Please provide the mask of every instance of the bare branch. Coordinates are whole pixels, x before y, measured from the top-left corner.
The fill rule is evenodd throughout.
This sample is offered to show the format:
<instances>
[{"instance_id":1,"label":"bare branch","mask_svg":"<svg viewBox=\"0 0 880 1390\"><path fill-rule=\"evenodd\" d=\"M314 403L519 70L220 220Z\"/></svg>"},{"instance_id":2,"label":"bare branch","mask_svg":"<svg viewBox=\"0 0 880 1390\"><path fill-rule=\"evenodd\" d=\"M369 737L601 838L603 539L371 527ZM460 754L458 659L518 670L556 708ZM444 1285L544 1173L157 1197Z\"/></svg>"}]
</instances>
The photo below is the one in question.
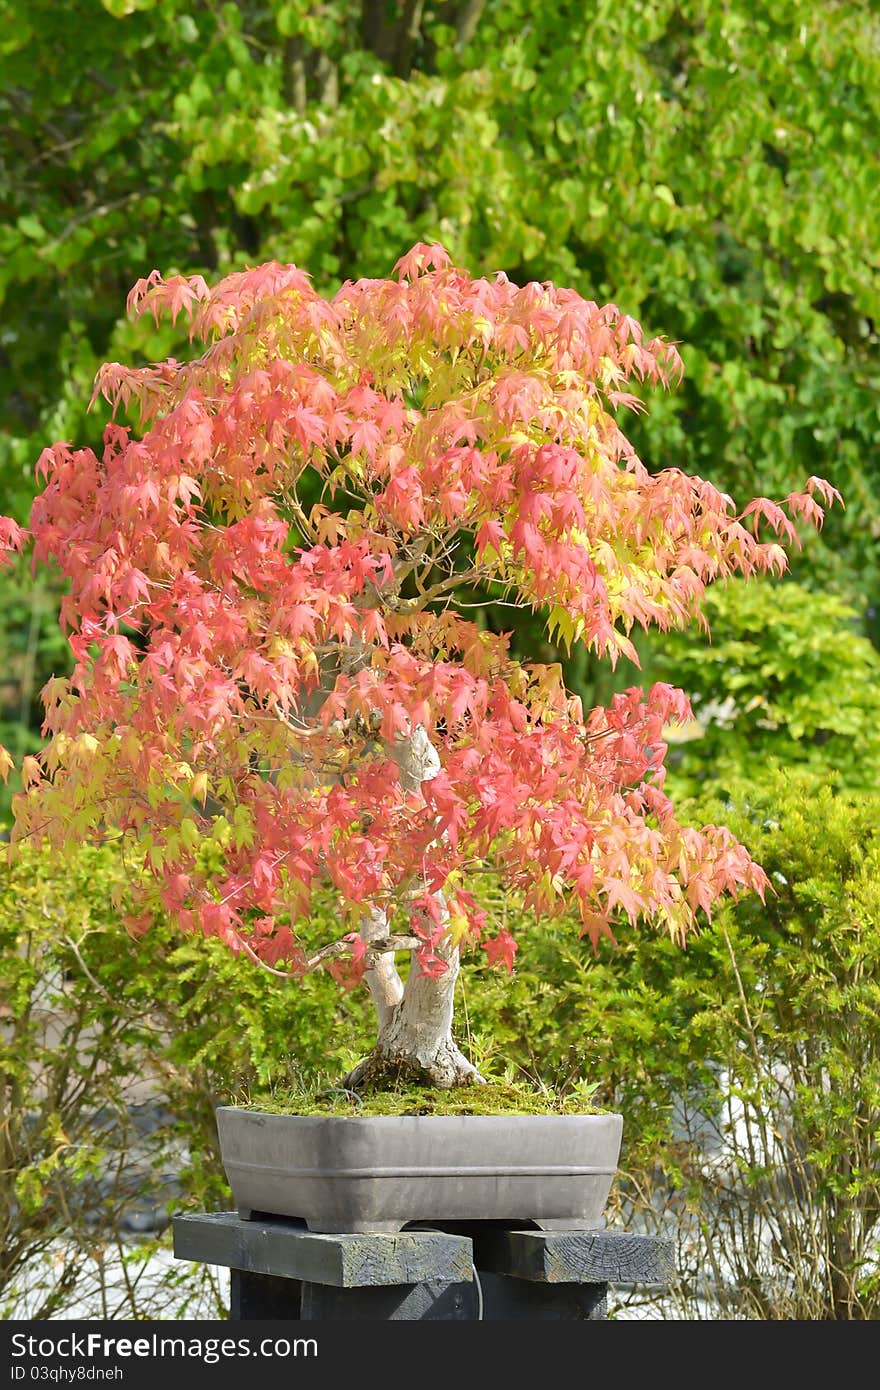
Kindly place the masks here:
<instances>
[{"instance_id":1,"label":"bare branch","mask_svg":"<svg viewBox=\"0 0 880 1390\"><path fill-rule=\"evenodd\" d=\"M386 1024L403 997L404 986L396 966L393 952L382 952L377 944L388 936L389 913L380 907L373 907L364 918L360 926L360 936L368 948L368 968L365 972L364 981L370 993L376 1011L380 1029Z\"/></svg>"},{"instance_id":2,"label":"bare branch","mask_svg":"<svg viewBox=\"0 0 880 1390\"><path fill-rule=\"evenodd\" d=\"M456 21L456 48L460 49L466 46L471 40L475 33L486 4L486 0L465 0Z\"/></svg>"},{"instance_id":3,"label":"bare branch","mask_svg":"<svg viewBox=\"0 0 880 1390\"><path fill-rule=\"evenodd\" d=\"M307 95L306 70L301 41L298 36L291 36L285 43L283 52L284 70L283 77L285 98L293 107L299 115L304 115L307 107Z\"/></svg>"},{"instance_id":4,"label":"bare branch","mask_svg":"<svg viewBox=\"0 0 880 1390\"><path fill-rule=\"evenodd\" d=\"M64 935L61 940L70 948L83 972L96 991L112 1004L115 1003L110 994L96 979L83 958L77 943L68 935Z\"/></svg>"},{"instance_id":5,"label":"bare branch","mask_svg":"<svg viewBox=\"0 0 880 1390\"><path fill-rule=\"evenodd\" d=\"M240 939L240 947L252 962L267 972L277 977L291 979L311 972L326 962L353 953L355 949L355 938L347 936L327 944L309 957L301 968L296 970L283 970L270 966L260 958L247 941ZM366 954L368 965L372 967L383 955L397 951L418 949L425 944L420 938L400 935L388 935L371 941Z\"/></svg>"},{"instance_id":6,"label":"bare branch","mask_svg":"<svg viewBox=\"0 0 880 1390\"><path fill-rule=\"evenodd\" d=\"M324 50L317 55L316 66L316 74L320 87L320 100L322 104L331 107L337 107L339 98L339 77L337 65Z\"/></svg>"},{"instance_id":7,"label":"bare branch","mask_svg":"<svg viewBox=\"0 0 880 1390\"><path fill-rule=\"evenodd\" d=\"M396 935L389 935L383 938L379 938L372 942L367 954L368 960L371 955L407 950L416 950L425 946L423 939L414 936Z\"/></svg>"},{"instance_id":8,"label":"bare branch","mask_svg":"<svg viewBox=\"0 0 880 1390\"><path fill-rule=\"evenodd\" d=\"M402 15L398 25L393 64L393 70L396 76L405 79L409 77L412 71L414 50L416 41L419 37L424 6L424 0L404 0Z\"/></svg>"}]
</instances>

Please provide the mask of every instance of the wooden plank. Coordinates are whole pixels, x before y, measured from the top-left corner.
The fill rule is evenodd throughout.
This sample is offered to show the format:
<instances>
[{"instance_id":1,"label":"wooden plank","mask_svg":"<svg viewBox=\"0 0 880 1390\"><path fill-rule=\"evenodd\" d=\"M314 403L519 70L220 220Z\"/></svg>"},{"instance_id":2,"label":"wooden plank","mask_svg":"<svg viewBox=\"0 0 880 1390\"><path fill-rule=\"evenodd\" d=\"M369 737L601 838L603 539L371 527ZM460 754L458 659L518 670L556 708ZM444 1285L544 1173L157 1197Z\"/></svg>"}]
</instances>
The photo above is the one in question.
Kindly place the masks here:
<instances>
[{"instance_id":1,"label":"wooden plank","mask_svg":"<svg viewBox=\"0 0 880 1390\"><path fill-rule=\"evenodd\" d=\"M425 1281L458 1282L472 1279L472 1243L468 1237L436 1231L410 1231L397 1234L321 1234L309 1232L303 1224L280 1218L259 1218L245 1222L234 1212L175 1216L173 1223L174 1257L339 1288L416 1284Z\"/></svg>"},{"instance_id":2,"label":"wooden plank","mask_svg":"<svg viewBox=\"0 0 880 1390\"><path fill-rule=\"evenodd\" d=\"M494 1229L475 1235L474 1250L478 1269L541 1283L651 1284L667 1286L674 1276L674 1255L672 1243L651 1236L607 1231L509 1231Z\"/></svg>"}]
</instances>

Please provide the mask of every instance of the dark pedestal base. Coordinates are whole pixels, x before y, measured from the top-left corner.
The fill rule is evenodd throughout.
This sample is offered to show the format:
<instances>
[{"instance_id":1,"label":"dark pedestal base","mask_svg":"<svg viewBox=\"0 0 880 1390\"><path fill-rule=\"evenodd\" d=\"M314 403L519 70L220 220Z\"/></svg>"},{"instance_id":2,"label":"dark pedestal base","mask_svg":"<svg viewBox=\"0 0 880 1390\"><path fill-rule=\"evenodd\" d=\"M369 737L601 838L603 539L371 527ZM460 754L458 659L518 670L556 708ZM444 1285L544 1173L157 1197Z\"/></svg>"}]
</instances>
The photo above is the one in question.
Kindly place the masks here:
<instances>
[{"instance_id":1,"label":"dark pedestal base","mask_svg":"<svg viewBox=\"0 0 880 1390\"><path fill-rule=\"evenodd\" d=\"M270 1216L243 1222L235 1212L176 1217L174 1221L174 1252L177 1257L231 1268L231 1317L235 1320L480 1320L604 1320L608 1285L642 1283L666 1285L673 1273L671 1244L649 1237L602 1231L540 1231L499 1227L491 1223L470 1223L466 1231L412 1230L395 1235L312 1234L300 1223Z\"/></svg>"}]
</instances>

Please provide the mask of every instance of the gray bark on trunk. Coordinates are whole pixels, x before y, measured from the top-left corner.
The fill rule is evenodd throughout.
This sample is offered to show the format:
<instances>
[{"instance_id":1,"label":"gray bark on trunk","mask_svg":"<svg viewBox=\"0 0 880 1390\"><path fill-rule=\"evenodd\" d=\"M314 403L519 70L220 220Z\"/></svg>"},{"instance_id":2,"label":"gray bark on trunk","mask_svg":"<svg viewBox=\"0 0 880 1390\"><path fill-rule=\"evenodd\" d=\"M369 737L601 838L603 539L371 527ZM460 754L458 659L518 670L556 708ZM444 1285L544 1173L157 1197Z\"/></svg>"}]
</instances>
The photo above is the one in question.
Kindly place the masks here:
<instances>
[{"instance_id":1,"label":"gray bark on trunk","mask_svg":"<svg viewBox=\"0 0 880 1390\"><path fill-rule=\"evenodd\" d=\"M349 1073L344 1084L354 1089L387 1079L415 1080L443 1088L483 1082L484 1078L462 1053L451 1036L455 987L459 969L459 953L456 945L442 941L435 952L447 965L441 976L425 975L414 955L405 985L397 971L393 951L377 955L364 976L378 1014L379 1031L374 1051ZM407 792L415 791L440 770L439 757L425 730L419 725L410 736L400 741L392 751L399 768L402 787ZM366 944L388 935L387 916L375 911L361 924L361 935Z\"/></svg>"}]
</instances>

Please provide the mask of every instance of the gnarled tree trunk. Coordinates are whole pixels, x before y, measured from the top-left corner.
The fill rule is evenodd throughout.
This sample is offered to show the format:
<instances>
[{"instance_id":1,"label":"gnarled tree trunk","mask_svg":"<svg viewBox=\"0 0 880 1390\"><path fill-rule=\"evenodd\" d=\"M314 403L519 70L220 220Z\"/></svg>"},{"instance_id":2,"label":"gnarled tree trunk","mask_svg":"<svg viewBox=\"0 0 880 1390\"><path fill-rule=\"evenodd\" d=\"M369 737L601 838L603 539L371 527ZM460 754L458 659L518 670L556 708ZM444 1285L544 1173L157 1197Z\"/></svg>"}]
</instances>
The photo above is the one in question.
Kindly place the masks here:
<instances>
[{"instance_id":1,"label":"gnarled tree trunk","mask_svg":"<svg viewBox=\"0 0 880 1390\"><path fill-rule=\"evenodd\" d=\"M344 1081L347 1086L357 1089L397 1079L410 1080L446 1088L485 1080L461 1052L451 1035L455 986L459 970L459 948L444 941L435 950L448 967L439 977L424 974L414 956L406 983L401 980L392 952L378 953L364 976L377 1010L379 1030L374 1051L354 1068ZM440 770L440 763L436 751L421 725L393 749L405 791L415 791ZM388 923L384 914L375 911L361 925L361 936L367 945L388 936Z\"/></svg>"}]
</instances>

